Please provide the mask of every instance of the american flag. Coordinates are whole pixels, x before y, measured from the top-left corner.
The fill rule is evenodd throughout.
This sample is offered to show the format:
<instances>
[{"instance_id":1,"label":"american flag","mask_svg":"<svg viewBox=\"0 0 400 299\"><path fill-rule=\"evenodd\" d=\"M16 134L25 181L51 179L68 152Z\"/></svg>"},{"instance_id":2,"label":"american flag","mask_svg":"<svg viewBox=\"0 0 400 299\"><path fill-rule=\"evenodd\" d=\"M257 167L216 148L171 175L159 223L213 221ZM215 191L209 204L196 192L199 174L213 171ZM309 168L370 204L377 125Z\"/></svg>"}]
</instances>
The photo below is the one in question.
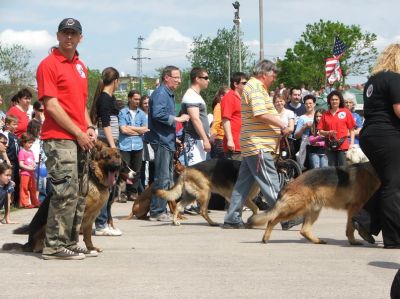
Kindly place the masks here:
<instances>
[{"instance_id":1,"label":"american flag","mask_svg":"<svg viewBox=\"0 0 400 299\"><path fill-rule=\"evenodd\" d=\"M338 38L340 37L335 37L335 42L333 50L333 56L339 58L345 52L347 48L343 41Z\"/></svg>"},{"instance_id":2,"label":"american flag","mask_svg":"<svg viewBox=\"0 0 400 299\"><path fill-rule=\"evenodd\" d=\"M326 64L325 73L329 83L333 84L336 81L340 81L342 77L342 72L340 66L339 58L333 57L334 58L330 58L326 59Z\"/></svg>"}]
</instances>

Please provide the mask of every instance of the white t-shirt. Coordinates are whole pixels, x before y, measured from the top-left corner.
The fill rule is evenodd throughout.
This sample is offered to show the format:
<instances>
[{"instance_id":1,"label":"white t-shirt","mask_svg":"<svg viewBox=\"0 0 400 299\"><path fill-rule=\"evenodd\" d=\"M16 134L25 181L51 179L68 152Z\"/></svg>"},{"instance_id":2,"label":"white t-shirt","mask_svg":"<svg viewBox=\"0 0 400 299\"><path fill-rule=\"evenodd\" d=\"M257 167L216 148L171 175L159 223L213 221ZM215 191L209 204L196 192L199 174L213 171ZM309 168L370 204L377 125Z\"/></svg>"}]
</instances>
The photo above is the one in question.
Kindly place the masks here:
<instances>
[{"instance_id":1,"label":"white t-shirt","mask_svg":"<svg viewBox=\"0 0 400 299\"><path fill-rule=\"evenodd\" d=\"M291 119L295 119L295 116L293 111L283 108L283 110L279 115L281 121L287 126L289 125L289 120Z\"/></svg>"}]
</instances>

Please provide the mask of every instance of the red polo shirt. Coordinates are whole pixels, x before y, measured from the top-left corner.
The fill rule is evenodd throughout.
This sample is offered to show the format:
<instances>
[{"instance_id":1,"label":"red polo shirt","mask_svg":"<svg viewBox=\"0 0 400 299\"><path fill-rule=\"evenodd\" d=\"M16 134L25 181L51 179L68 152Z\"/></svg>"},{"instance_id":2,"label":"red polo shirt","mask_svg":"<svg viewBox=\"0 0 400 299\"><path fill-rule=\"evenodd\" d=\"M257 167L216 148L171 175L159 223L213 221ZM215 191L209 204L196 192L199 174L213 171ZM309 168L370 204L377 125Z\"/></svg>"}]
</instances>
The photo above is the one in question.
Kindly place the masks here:
<instances>
[{"instance_id":1,"label":"red polo shirt","mask_svg":"<svg viewBox=\"0 0 400 299\"><path fill-rule=\"evenodd\" d=\"M221 113L222 119L230 120L232 135L235 146L235 151L240 151L240 134L242 122L241 117L241 100L238 94L234 90L230 89L222 98L220 104L221 102ZM227 144L226 133L223 141L224 151L226 152L228 151Z\"/></svg>"},{"instance_id":2,"label":"red polo shirt","mask_svg":"<svg viewBox=\"0 0 400 299\"><path fill-rule=\"evenodd\" d=\"M18 124L15 134L18 138L22 137L20 136L27 131L29 120L27 113L28 112L23 111L16 106L13 106L8 110L6 115L8 116L11 115L16 117L17 119L18 117Z\"/></svg>"},{"instance_id":3,"label":"red polo shirt","mask_svg":"<svg viewBox=\"0 0 400 299\"><path fill-rule=\"evenodd\" d=\"M330 111L331 110L326 111L322 116L320 121L317 126L317 129L320 130L328 131L332 130L336 131L336 139L339 139L343 137L348 136L349 130L355 128L355 122L351 112L346 108L339 108L337 112L333 116ZM339 150L347 150L349 147L349 141L347 137L340 147Z\"/></svg>"},{"instance_id":4,"label":"red polo shirt","mask_svg":"<svg viewBox=\"0 0 400 299\"><path fill-rule=\"evenodd\" d=\"M87 124L85 114L88 92L88 78L86 66L80 61L77 52L73 57L72 61L68 61L57 48L54 48L48 57L43 60L38 67L36 76L38 88L38 97L40 101L45 97L52 97L57 98L59 103L75 124L85 133L87 129ZM77 139L57 124L57 123L44 109L45 119L42 128L41 138L44 140L49 139L68 139L72 140Z\"/></svg>"}]
</instances>

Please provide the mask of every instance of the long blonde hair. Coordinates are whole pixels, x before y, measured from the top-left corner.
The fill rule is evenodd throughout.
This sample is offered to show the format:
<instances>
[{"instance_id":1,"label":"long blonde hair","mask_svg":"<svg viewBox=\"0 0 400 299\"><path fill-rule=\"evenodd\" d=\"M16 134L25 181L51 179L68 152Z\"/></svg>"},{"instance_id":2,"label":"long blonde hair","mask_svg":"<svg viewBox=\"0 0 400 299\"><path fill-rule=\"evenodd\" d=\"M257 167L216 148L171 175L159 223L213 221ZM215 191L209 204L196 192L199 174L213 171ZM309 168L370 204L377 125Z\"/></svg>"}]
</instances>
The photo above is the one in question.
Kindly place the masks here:
<instances>
[{"instance_id":1,"label":"long blonde hair","mask_svg":"<svg viewBox=\"0 0 400 299\"><path fill-rule=\"evenodd\" d=\"M392 44L387 47L378 57L375 65L372 70L371 74L374 75L380 72L386 71L397 72L395 73L400 73L400 44L396 43L397 44Z\"/></svg>"}]
</instances>

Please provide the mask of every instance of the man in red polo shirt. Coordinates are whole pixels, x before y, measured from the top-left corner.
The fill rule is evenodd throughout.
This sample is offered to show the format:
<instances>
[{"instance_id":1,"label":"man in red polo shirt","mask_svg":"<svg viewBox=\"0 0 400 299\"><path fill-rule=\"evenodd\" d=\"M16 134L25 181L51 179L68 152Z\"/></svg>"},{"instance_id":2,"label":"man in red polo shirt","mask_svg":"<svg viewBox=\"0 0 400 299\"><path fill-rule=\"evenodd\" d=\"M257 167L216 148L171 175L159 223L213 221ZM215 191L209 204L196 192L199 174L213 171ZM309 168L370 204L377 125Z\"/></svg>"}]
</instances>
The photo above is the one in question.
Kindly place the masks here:
<instances>
[{"instance_id":1,"label":"man in red polo shirt","mask_svg":"<svg viewBox=\"0 0 400 299\"><path fill-rule=\"evenodd\" d=\"M240 154L240 144L241 116L241 96L245 85L248 79L247 75L241 72L235 72L230 79L230 89L226 95L222 97L221 102L221 113L223 125L225 133L223 144L225 153L228 158L237 160L241 159Z\"/></svg>"},{"instance_id":2,"label":"man in red polo shirt","mask_svg":"<svg viewBox=\"0 0 400 299\"><path fill-rule=\"evenodd\" d=\"M85 203L84 198L79 191L79 181L82 177L83 162L85 158L84 151L92 148L97 138L86 107L88 92L87 68L79 58L76 48L82 39L82 28L80 22L72 18L66 18L58 26L57 38L59 42L58 47L54 47L49 55L40 64L37 71L38 99L44 103L45 120L43 124L41 136L44 141L44 148L47 158L46 164L48 171L48 177L52 187L52 192L49 201L47 225L42 256L45 259L82 259L88 256L96 256L98 252L88 250L78 245L80 227L84 211Z\"/></svg>"}]
</instances>

